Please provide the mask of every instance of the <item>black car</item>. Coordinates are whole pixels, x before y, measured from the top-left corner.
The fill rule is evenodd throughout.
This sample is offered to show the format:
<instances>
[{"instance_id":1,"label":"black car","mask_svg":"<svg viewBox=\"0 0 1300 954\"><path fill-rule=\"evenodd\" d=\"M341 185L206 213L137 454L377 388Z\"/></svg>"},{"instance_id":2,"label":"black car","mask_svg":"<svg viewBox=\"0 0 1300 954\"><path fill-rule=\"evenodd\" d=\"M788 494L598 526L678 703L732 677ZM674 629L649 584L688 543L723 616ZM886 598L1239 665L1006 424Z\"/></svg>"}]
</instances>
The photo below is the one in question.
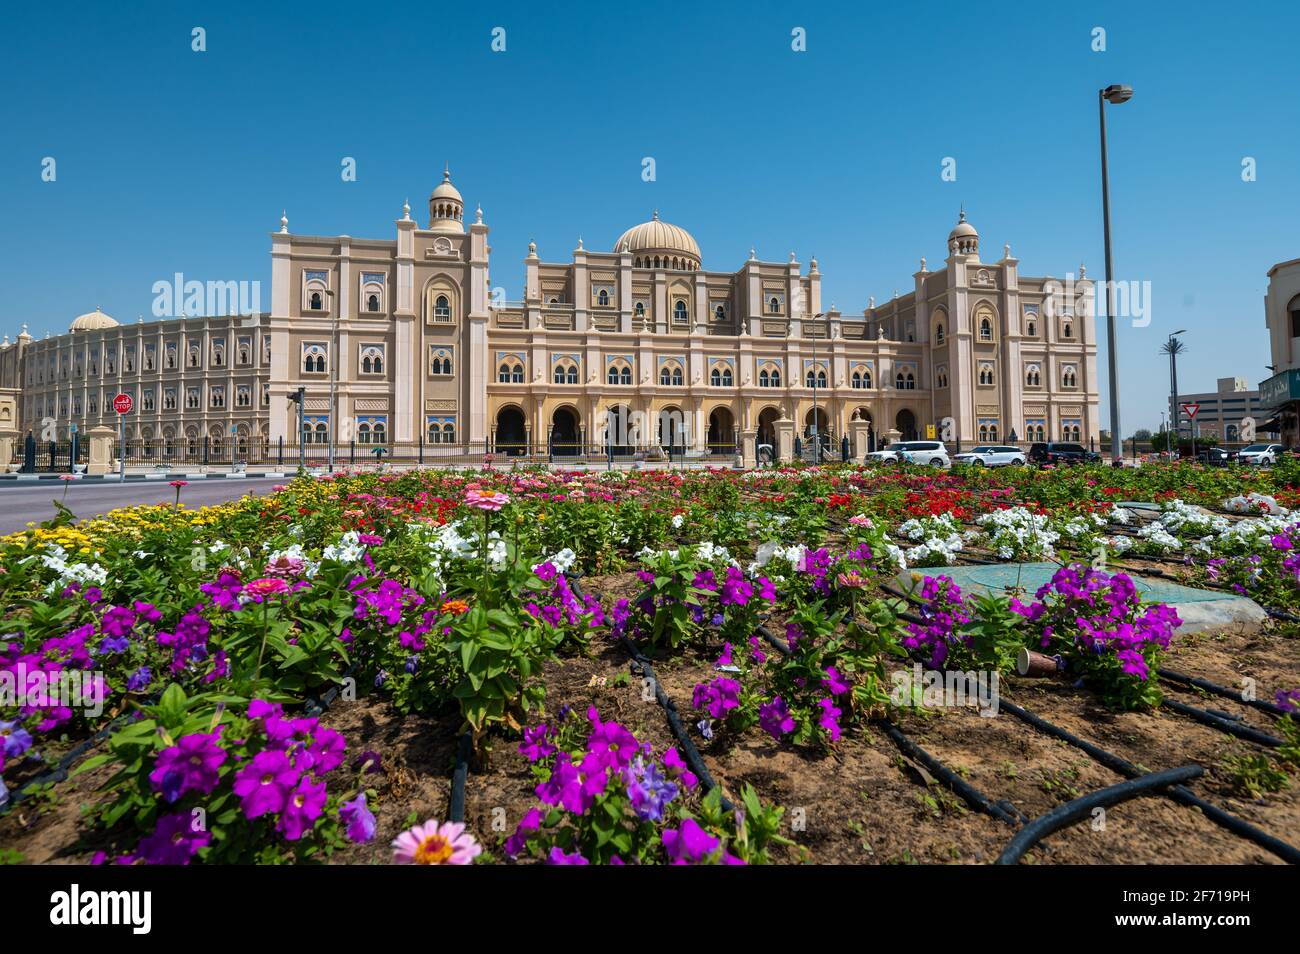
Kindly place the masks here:
<instances>
[{"instance_id":1,"label":"black car","mask_svg":"<svg viewBox=\"0 0 1300 954\"><path fill-rule=\"evenodd\" d=\"M1028 456L1030 462L1041 465L1048 464L1071 464L1100 462L1100 455L1090 451L1082 445L1077 443L1051 442L1032 444Z\"/></svg>"},{"instance_id":2,"label":"black car","mask_svg":"<svg viewBox=\"0 0 1300 954\"><path fill-rule=\"evenodd\" d=\"M1197 459L1200 463L1210 466L1227 466L1236 458L1236 454L1217 447L1209 447L1198 452Z\"/></svg>"}]
</instances>

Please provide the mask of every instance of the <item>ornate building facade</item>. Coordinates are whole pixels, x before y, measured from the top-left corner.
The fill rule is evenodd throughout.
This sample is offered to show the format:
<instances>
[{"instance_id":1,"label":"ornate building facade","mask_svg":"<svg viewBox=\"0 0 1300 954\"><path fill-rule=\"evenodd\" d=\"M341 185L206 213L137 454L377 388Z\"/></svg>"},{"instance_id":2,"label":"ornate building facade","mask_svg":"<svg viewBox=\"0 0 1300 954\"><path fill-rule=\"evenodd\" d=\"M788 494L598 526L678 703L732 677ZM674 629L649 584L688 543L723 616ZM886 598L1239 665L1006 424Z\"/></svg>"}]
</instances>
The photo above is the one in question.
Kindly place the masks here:
<instances>
[{"instance_id":1,"label":"ornate building facade","mask_svg":"<svg viewBox=\"0 0 1300 954\"><path fill-rule=\"evenodd\" d=\"M180 318L121 326L98 310L75 320L65 336L0 344L0 429L7 413L22 432L50 424L116 425L111 397L121 390L135 398L130 438L161 443L167 453L193 454L197 442L295 443L298 411L290 397L305 388L303 418L307 441L395 445L436 444L514 451L529 446L561 455L659 445L698 454L741 452L752 461L756 447L776 443L777 422L838 440L853 419L869 420L875 436L924 437L928 432L959 441L1093 440L1098 434L1098 383L1090 282L1023 277L1007 246L997 262L982 261L978 233L963 213L947 238L947 258L932 271L923 259L907 292L854 315L823 307L818 263L760 261L754 253L735 271L709 270L693 236L657 216L624 232L607 252L577 247L564 262L544 262L529 244L520 299L510 300L490 282L488 231L480 208L467 225L461 196L447 172L429 198L428 227L421 228L406 205L390 239L291 234L286 218L271 238L272 286L270 313L241 317Z\"/></svg>"}]
</instances>

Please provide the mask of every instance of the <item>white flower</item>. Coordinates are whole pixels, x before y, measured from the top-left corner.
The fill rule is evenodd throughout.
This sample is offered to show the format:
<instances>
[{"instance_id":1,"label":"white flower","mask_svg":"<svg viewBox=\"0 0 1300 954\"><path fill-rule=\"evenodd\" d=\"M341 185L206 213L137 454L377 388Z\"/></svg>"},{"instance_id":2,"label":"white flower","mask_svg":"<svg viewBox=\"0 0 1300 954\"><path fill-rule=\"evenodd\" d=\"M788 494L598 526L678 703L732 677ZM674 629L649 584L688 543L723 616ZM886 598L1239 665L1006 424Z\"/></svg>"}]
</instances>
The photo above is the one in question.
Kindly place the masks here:
<instances>
[{"instance_id":1,"label":"white flower","mask_svg":"<svg viewBox=\"0 0 1300 954\"><path fill-rule=\"evenodd\" d=\"M674 529L680 529L684 522L684 518L682 514L675 514L671 521L671 524Z\"/></svg>"}]
</instances>

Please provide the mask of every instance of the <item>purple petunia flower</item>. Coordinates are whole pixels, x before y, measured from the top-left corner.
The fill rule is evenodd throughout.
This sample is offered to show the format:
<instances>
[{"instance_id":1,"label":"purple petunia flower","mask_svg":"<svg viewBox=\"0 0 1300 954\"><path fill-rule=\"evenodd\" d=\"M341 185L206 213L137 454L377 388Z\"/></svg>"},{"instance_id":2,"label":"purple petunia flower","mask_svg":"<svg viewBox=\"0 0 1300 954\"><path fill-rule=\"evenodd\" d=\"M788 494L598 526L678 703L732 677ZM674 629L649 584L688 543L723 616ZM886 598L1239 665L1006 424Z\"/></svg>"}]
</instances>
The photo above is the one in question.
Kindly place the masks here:
<instances>
[{"instance_id":1,"label":"purple petunia flower","mask_svg":"<svg viewBox=\"0 0 1300 954\"><path fill-rule=\"evenodd\" d=\"M795 721L789 713L787 705L780 696L775 696L772 701L759 707L759 717L760 727L775 739L780 740L781 736L793 732L796 727Z\"/></svg>"},{"instance_id":2,"label":"purple petunia flower","mask_svg":"<svg viewBox=\"0 0 1300 954\"><path fill-rule=\"evenodd\" d=\"M546 864L551 865L588 865L589 861L584 856L579 853L566 854L560 847L554 846L547 858Z\"/></svg>"},{"instance_id":3,"label":"purple petunia flower","mask_svg":"<svg viewBox=\"0 0 1300 954\"><path fill-rule=\"evenodd\" d=\"M545 722L535 727L524 729L524 741L518 746L518 751L527 758L530 763L535 763L555 753L556 747L548 742L549 729Z\"/></svg>"},{"instance_id":4,"label":"purple petunia flower","mask_svg":"<svg viewBox=\"0 0 1300 954\"><path fill-rule=\"evenodd\" d=\"M504 849L509 856L513 858L523 851L526 846L529 833L537 831L541 825L542 815L539 809L533 808L528 811L518 825L515 832L505 842Z\"/></svg>"},{"instance_id":5,"label":"purple petunia flower","mask_svg":"<svg viewBox=\"0 0 1300 954\"><path fill-rule=\"evenodd\" d=\"M366 793L361 792L353 799L341 804L339 810L340 821L344 823L346 836L353 842L359 844L371 842L376 835L377 823L374 814L368 809Z\"/></svg>"},{"instance_id":6,"label":"purple petunia flower","mask_svg":"<svg viewBox=\"0 0 1300 954\"><path fill-rule=\"evenodd\" d=\"M690 864L699 862L717 849L720 843L718 839L708 834L694 819L685 818L678 830L667 829L662 832L661 839L667 854L674 864Z\"/></svg>"},{"instance_id":7,"label":"purple petunia flower","mask_svg":"<svg viewBox=\"0 0 1300 954\"><path fill-rule=\"evenodd\" d=\"M171 804L191 790L205 795L215 788L219 780L219 768L227 760L227 753L218 744L219 732L209 734L199 733L183 736L176 744L165 749L157 756L155 767L149 776L153 790L162 793L164 799Z\"/></svg>"},{"instance_id":8,"label":"purple petunia flower","mask_svg":"<svg viewBox=\"0 0 1300 954\"><path fill-rule=\"evenodd\" d=\"M303 777L287 799L277 829L288 841L296 841L306 832L311 830L322 813L327 800L326 786L324 782L313 782L307 777Z\"/></svg>"},{"instance_id":9,"label":"purple petunia flower","mask_svg":"<svg viewBox=\"0 0 1300 954\"><path fill-rule=\"evenodd\" d=\"M687 764L682 758L674 745L665 752L662 761L670 777L680 781L688 789L694 789L698 782L698 778L689 768Z\"/></svg>"},{"instance_id":10,"label":"purple petunia flower","mask_svg":"<svg viewBox=\"0 0 1300 954\"><path fill-rule=\"evenodd\" d=\"M163 865L187 865L202 847L207 847L211 837L206 829L195 828L192 813L183 811L159 818L153 833L141 840L135 852L148 864Z\"/></svg>"},{"instance_id":11,"label":"purple petunia flower","mask_svg":"<svg viewBox=\"0 0 1300 954\"><path fill-rule=\"evenodd\" d=\"M851 687L848 683L844 681L834 666L828 666L825 670L827 677L821 684L834 696L840 695L849 691Z\"/></svg>"},{"instance_id":12,"label":"purple petunia flower","mask_svg":"<svg viewBox=\"0 0 1300 954\"><path fill-rule=\"evenodd\" d=\"M642 821L660 821L664 816L665 807L677 796L677 787L664 776L653 762L647 764L642 757L638 757L625 771L628 797L635 813Z\"/></svg>"},{"instance_id":13,"label":"purple petunia flower","mask_svg":"<svg viewBox=\"0 0 1300 954\"><path fill-rule=\"evenodd\" d=\"M15 721L0 721L0 757L0 766L6 758L11 759L22 757L33 745L32 735Z\"/></svg>"},{"instance_id":14,"label":"purple petunia flower","mask_svg":"<svg viewBox=\"0 0 1300 954\"><path fill-rule=\"evenodd\" d=\"M291 765L287 755L282 751L267 750L258 754L236 773L233 789L235 794L240 797L245 816L252 820L268 813L277 813L284 809L290 793L299 778L299 772Z\"/></svg>"},{"instance_id":15,"label":"purple petunia flower","mask_svg":"<svg viewBox=\"0 0 1300 954\"><path fill-rule=\"evenodd\" d=\"M841 729L837 719L842 713L840 708L835 706L832 698L819 700L818 704L823 710L818 724L830 734L832 741L838 741L841 735Z\"/></svg>"}]
</instances>

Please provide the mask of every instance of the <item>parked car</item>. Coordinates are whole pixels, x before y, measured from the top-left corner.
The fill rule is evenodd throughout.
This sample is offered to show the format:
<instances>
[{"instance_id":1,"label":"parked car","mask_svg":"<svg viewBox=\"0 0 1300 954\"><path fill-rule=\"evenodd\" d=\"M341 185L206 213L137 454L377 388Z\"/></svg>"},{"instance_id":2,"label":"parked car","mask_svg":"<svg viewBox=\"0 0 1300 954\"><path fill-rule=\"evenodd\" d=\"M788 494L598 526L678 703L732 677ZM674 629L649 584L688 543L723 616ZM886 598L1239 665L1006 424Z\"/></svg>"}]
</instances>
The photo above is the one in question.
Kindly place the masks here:
<instances>
[{"instance_id":1,"label":"parked car","mask_svg":"<svg viewBox=\"0 0 1300 954\"><path fill-rule=\"evenodd\" d=\"M1197 456L1198 461L1208 466L1226 466L1236 459L1237 454L1218 447L1209 447L1200 451Z\"/></svg>"},{"instance_id":2,"label":"parked car","mask_svg":"<svg viewBox=\"0 0 1300 954\"><path fill-rule=\"evenodd\" d=\"M891 444L881 450L867 454L864 460L868 463L912 463L940 467L948 467L951 463L948 452L944 444L938 441L910 441Z\"/></svg>"},{"instance_id":3,"label":"parked car","mask_svg":"<svg viewBox=\"0 0 1300 954\"><path fill-rule=\"evenodd\" d=\"M955 463L970 464L980 466L994 467L1001 466L1024 466L1027 462L1026 454L1017 447L996 445L979 445L970 450L959 453L952 458Z\"/></svg>"},{"instance_id":4,"label":"parked car","mask_svg":"<svg viewBox=\"0 0 1300 954\"><path fill-rule=\"evenodd\" d=\"M1050 464L1071 464L1100 462L1100 454L1088 450L1080 443L1048 442L1046 443L1035 443L1031 446L1028 456L1029 461L1039 465Z\"/></svg>"},{"instance_id":5,"label":"parked car","mask_svg":"<svg viewBox=\"0 0 1300 954\"><path fill-rule=\"evenodd\" d=\"M1238 461L1243 464L1260 465L1271 465L1276 464L1281 456L1285 455L1287 451L1284 445L1274 443L1249 445L1238 453Z\"/></svg>"}]
</instances>

